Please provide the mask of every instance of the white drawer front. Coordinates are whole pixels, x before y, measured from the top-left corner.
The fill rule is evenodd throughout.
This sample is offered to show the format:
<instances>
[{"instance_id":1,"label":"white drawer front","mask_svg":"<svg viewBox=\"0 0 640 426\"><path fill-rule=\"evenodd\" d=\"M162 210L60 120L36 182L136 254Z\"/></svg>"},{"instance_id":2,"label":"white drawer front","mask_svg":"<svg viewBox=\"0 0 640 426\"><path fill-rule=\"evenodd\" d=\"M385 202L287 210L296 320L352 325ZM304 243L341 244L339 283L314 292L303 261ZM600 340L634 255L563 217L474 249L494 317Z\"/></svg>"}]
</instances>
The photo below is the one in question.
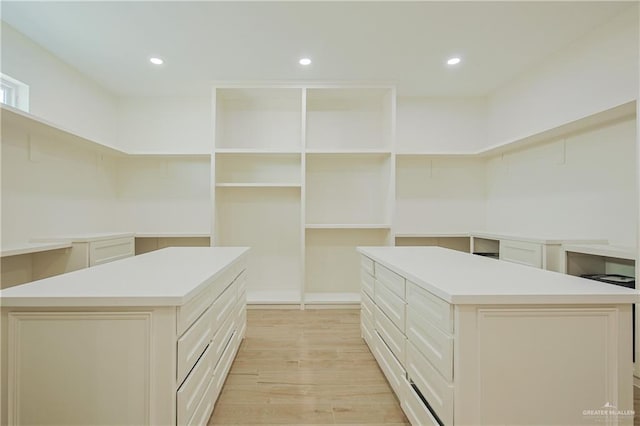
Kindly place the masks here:
<instances>
[{"instance_id":1,"label":"white drawer front","mask_svg":"<svg viewBox=\"0 0 640 426\"><path fill-rule=\"evenodd\" d=\"M382 311L378 310L375 315L375 328L378 332L389 348L401 364L404 364L405 356L405 347L406 339L404 335L386 316Z\"/></svg>"},{"instance_id":2,"label":"white drawer front","mask_svg":"<svg viewBox=\"0 0 640 426\"><path fill-rule=\"evenodd\" d=\"M375 303L390 319L403 333L405 329L405 302L394 293L376 280L375 283Z\"/></svg>"},{"instance_id":3,"label":"white drawer front","mask_svg":"<svg viewBox=\"0 0 640 426\"><path fill-rule=\"evenodd\" d=\"M439 426L439 424L428 409L421 400L409 383L405 382L404 386L406 386L405 390L404 397L401 401L401 405L404 412L410 423L415 426Z\"/></svg>"},{"instance_id":4,"label":"white drawer front","mask_svg":"<svg viewBox=\"0 0 640 426\"><path fill-rule=\"evenodd\" d=\"M361 326L362 336L372 352L374 343L373 336L375 332L374 325L372 320L362 316L361 322Z\"/></svg>"},{"instance_id":5,"label":"white drawer front","mask_svg":"<svg viewBox=\"0 0 640 426\"><path fill-rule=\"evenodd\" d=\"M500 260L508 261L514 263L530 266L538 268L542 268L542 248L541 244L528 242L508 240L500 240L499 256Z\"/></svg>"},{"instance_id":6,"label":"white drawer front","mask_svg":"<svg viewBox=\"0 0 640 426\"><path fill-rule=\"evenodd\" d=\"M238 297L238 299L246 300L247 277L247 272L243 271L236 279L236 281L235 285L237 286L236 289Z\"/></svg>"},{"instance_id":7,"label":"white drawer front","mask_svg":"<svg viewBox=\"0 0 640 426\"><path fill-rule=\"evenodd\" d=\"M402 395L402 383L405 378L405 371L390 351L384 342L376 332L374 338L375 342L374 349L374 355L380 367L396 395Z\"/></svg>"},{"instance_id":8,"label":"white drawer front","mask_svg":"<svg viewBox=\"0 0 640 426\"><path fill-rule=\"evenodd\" d=\"M209 346L187 378L180 388L177 393L177 414L178 424L185 424L193 415L203 396L204 395L213 375L213 364L211 347Z\"/></svg>"},{"instance_id":9,"label":"white drawer front","mask_svg":"<svg viewBox=\"0 0 640 426\"><path fill-rule=\"evenodd\" d=\"M368 273L373 276L375 276L374 269L374 261L369 258L363 255L361 255L361 268Z\"/></svg>"},{"instance_id":10,"label":"white drawer front","mask_svg":"<svg viewBox=\"0 0 640 426\"><path fill-rule=\"evenodd\" d=\"M231 317L226 319L227 320L217 332L213 338L211 345L212 349L212 354L214 368L218 364L221 357L225 349L228 345L232 337L236 327L236 321Z\"/></svg>"},{"instance_id":11,"label":"white drawer front","mask_svg":"<svg viewBox=\"0 0 640 426\"><path fill-rule=\"evenodd\" d=\"M210 397L213 403L216 401L219 395L236 354L240 342L239 338L237 341L235 336L231 336L230 344L227 345L221 358L214 370L213 383L213 390ZM202 424L206 424L206 422Z\"/></svg>"},{"instance_id":12,"label":"white drawer front","mask_svg":"<svg viewBox=\"0 0 640 426\"><path fill-rule=\"evenodd\" d=\"M186 426L201 426L206 425L213 411L215 402L214 396L215 394L215 377L210 377L210 379L204 395L197 407L192 417L186 423L182 423ZM181 424L178 420L179 426Z\"/></svg>"},{"instance_id":13,"label":"white drawer front","mask_svg":"<svg viewBox=\"0 0 640 426\"><path fill-rule=\"evenodd\" d=\"M407 373L410 380L412 380L440 419L445 425L449 425L453 424L453 415L454 387L442 378L442 377L436 370L421 354L412 343L408 343L407 348Z\"/></svg>"},{"instance_id":14,"label":"white drawer front","mask_svg":"<svg viewBox=\"0 0 640 426\"><path fill-rule=\"evenodd\" d=\"M237 296L235 290L236 289L232 286L226 289L218 298L212 305L213 311L213 322L214 332L218 329L232 313L235 306L237 302Z\"/></svg>"},{"instance_id":15,"label":"white drawer front","mask_svg":"<svg viewBox=\"0 0 640 426\"><path fill-rule=\"evenodd\" d=\"M91 242L89 245L89 266L94 266L133 256L135 253L135 247L134 239L130 237L122 238Z\"/></svg>"},{"instance_id":16,"label":"white drawer front","mask_svg":"<svg viewBox=\"0 0 640 426\"><path fill-rule=\"evenodd\" d=\"M372 299L368 295L363 293L361 296L361 317L367 317L372 324L374 320L374 309L375 305Z\"/></svg>"},{"instance_id":17,"label":"white drawer front","mask_svg":"<svg viewBox=\"0 0 640 426\"><path fill-rule=\"evenodd\" d=\"M453 306L443 300L423 289L411 281L407 281L407 304L418 311L436 326L448 333L453 333L454 329L453 312Z\"/></svg>"},{"instance_id":18,"label":"white drawer front","mask_svg":"<svg viewBox=\"0 0 640 426\"><path fill-rule=\"evenodd\" d=\"M178 362L177 376L178 384L182 382L210 342L213 335L213 310L210 308L196 321L192 327L179 338L177 354Z\"/></svg>"},{"instance_id":19,"label":"white drawer front","mask_svg":"<svg viewBox=\"0 0 640 426\"><path fill-rule=\"evenodd\" d=\"M418 349L435 367L447 381L453 382L453 337L445 333L431 324L413 308L409 306L407 317L407 337L409 341L415 345Z\"/></svg>"},{"instance_id":20,"label":"white drawer front","mask_svg":"<svg viewBox=\"0 0 640 426\"><path fill-rule=\"evenodd\" d=\"M372 276L363 269L361 271L361 276L362 290L369 295L369 297L373 298L374 296L374 277Z\"/></svg>"},{"instance_id":21,"label":"white drawer front","mask_svg":"<svg viewBox=\"0 0 640 426\"><path fill-rule=\"evenodd\" d=\"M402 299L406 298L405 297L405 279L401 276L392 271L385 267L379 264L375 264L376 276L376 280L380 282Z\"/></svg>"},{"instance_id":22,"label":"white drawer front","mask_svg":"<svg viewBox=\"0 0 640 426\"><path fill-rule=\"evenodd\" d=\"M178 308L178 316L177 333L180 335L193 324L198 317L210 306L214 299L210 287L206 287L203 291L183 305Z\"/></svg>"}]
</instances>

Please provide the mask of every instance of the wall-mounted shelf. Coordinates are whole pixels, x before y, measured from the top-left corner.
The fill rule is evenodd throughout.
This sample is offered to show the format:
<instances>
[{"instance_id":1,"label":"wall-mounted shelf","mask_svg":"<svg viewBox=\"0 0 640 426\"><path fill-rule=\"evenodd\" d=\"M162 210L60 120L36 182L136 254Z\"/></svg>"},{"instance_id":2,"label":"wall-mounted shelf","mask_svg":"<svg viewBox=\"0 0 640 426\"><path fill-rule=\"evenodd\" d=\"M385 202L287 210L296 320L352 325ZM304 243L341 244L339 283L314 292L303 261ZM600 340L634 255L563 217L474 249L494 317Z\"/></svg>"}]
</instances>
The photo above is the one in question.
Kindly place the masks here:
<instances>
[{"instance_id":1,"label":"wall-mounted shelf","mask_svg":"<svg viewBox=\"0 0 640 426\"><path fill-rule=\"evenodd\" d=\"M315 149L313 150L306 150L306 155L313 155L336 156L346 155L361 156L371 155L376 156L384 156L391 155L391 151L382 149L383 150L377 150L373 149L369 150L351 150L347 149L341 150L325 150Z\"/></svg>"},{"instance_id":2,"label":"wall-mounted shelf","mask_svg":"<svg viewBox=\"0 0 640 426\"><path fill-rule=\"evenodd\" d=\"M300 188L301 186L300 184L290 183L277 183L249 182L247 183L216 183L216 187L225 188Z\"/></svg>"},{"instance_id":3,"label":"wall-mounted shelf","mask_svg":"<svg viewBox=\"0 0 640 426\"><path fill-rule=\"evenodd\" d=\"M25 243L7 246L2 248L0 257L7 257L55 250L69 248L73 245L68 241L63 241L61 242L39 243Z\"/></svg>"},{"instance_id":4,"label":"wall-mounted shelf","mask_svg":"<svg viewBox=\"0 0 640 426\"><path fill-rule=\"evenodd\" d=\"M224 148L216 148L215 151L216 155L256 155L254 154L263 155L285 155L294 154L300 155L302 151L298 150L284 150L254 149L246 148L248 149Z\"/></svg>"},{"instance_id":5,"label":"wall-mounted shelf","mask_svg":"<svg viewBox=\"0 0 640 426\"><path fill-rule=\"evenodd\" d=\"M306 224L304 228L311 229L390 229L392 225L388 224L327 224L317 224Z\"/></svg>"},{"instance_id":6,"label":"wall-mounted shelf","mask_svg":"<svg viewBox=\"0 0 640 426\"><path fill-rule=\"evenodd\" d=\"M341 305L346 304L359 304L361 299L360 298L360 292L340 292L338 293L304 293L304 303L308 305L320 304L324 305L329 304Z\"/></svg>"}]
</instances>

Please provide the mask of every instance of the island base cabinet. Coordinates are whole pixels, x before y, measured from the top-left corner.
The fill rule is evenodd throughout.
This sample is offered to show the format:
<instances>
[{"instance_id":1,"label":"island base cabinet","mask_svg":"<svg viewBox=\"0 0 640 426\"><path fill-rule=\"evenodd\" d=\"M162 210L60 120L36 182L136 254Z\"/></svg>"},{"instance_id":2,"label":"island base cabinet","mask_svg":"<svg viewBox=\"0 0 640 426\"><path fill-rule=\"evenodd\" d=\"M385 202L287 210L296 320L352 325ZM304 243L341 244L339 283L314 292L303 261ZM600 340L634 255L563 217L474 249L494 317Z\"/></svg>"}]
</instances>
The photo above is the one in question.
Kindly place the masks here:
<instances>
[{"instance_id":1,"label":"island base cabinet","mask_svg":"<svg viewBox=\"0 0 640 426\"><path fill-rule=\"evenodd\" d=\"M146 311L24 311L3 312L3 331L8 333L2 352L4 377L3 386L3 424L15 425L158 424L173 424L176 415L174 405L165 402L175 399L175 351L166 350L175 347L175 317L171 308L157 308Z\"/></svg>"},{"instance_id":2,"label":"island base cabinet","mask_svg":"<svg viewBox=\"0 0 640 426\"><path fill-rule=\"evenodd\" d=\"M624 305L540 306L456 306L455 397L455 424L582 424L607 420L607 424L633 424L633 410L631 323L631 306ZM615 415L599 416L597 410L610 412L612 406Z\"/></svg>"}]
</instances>

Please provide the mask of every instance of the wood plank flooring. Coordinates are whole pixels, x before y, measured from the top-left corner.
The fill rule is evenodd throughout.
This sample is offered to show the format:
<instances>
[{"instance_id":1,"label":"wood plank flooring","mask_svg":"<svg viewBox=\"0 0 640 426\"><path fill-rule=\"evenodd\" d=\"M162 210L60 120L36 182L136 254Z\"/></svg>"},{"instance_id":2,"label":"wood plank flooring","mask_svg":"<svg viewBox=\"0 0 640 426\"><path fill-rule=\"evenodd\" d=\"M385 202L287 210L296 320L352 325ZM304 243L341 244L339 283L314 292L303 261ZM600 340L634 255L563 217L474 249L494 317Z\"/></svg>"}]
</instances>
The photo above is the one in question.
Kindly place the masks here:
<instances>
[{"instance_id":1,"label":"wood plank flooring","mask_svg":"<svg viewBox=\"0 0 640 426\"><path fill-rule=\"evenodd\" d=\"M375 360L360 335L360 323L359 310L249 310L247 317L247 335L240 348L208 425L281 425L290 424L325 425L342 424L376 426L405 425L409 424Z\"/></svg>"}]
</instances>

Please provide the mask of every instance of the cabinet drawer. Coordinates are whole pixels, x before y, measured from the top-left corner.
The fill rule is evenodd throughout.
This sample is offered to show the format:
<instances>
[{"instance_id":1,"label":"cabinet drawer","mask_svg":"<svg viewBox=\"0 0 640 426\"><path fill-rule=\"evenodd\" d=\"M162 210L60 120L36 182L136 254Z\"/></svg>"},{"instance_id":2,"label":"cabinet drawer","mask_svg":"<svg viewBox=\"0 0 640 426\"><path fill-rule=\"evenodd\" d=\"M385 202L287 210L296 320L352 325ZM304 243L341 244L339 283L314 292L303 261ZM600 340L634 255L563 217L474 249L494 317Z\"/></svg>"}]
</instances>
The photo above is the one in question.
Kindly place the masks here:
<instances>
[{"instance_id":1,"label":"cabinet drawer","mask_svg":"<svg viewBox=\"0 0 640 426\"><path fill-rule=\"evenodd\" d=\"M198 317L210 306L214 299L210 287L206 286L201 292L182 306L178 307L177 318L178 316L177 325L177 333L180 335L193 324Z\"/></svg>"},{"instance_id":2,"label":"cabinet drawer","mask_svg":"<svg viewBox=\"0 0 640 426\"><path fill-rule=\"evenodd\" d=\"M181 424L187 426L199 426L206 425L213 411L215 401L214 397L215 393L215 377L211 376L208 381L208 385L203 396L194 412L193 416L186 422ZM181 425L180 420L177 425Z\"/></svg>"},{"instance_id":3,"label":"cabinet drawer","mask_svg":"<svg viewBox=\"0 0 640 426\"><path fill-rule=\"evenodd\" d=\"M364 316L361 319L361 326L362 336L367 344L370 348L372 350L374 342L373 338L373 334L375 333L373 318L369 318Z\"/></svg>"},{"instance_id":4,"label":"cabinet drawer","mask_svg":"<svg viewBox=\"0 0 640 426\"><path fill-rule=\"evenodd\" d=\"M407 348L407 362L406 366L409 379L413 381L423 396L440 419L444 424L449 425L453 424L453 412L454 390L453 386L442 378L442 377L430 363L416 348L412 343L408 343Z\"/></svg>"},{"instance_id":5,"label":"cabinet drawer","mask_svg":"<svg viewBox=\"0 0 640 426\"><path fill-rule=\"evenodd\" d=\"M530 266L538 268L542 268L542 248L541 244L528 242L509 240L500 240L499 256L500 260L508 261L514 263Z\"/></svg>"},{"instance_id":6,"label":"cabinet drawer","mask_svg":"<svg viewBox=\"0 0 640 426\"><path fill-rule=\"evenodd\" d=\"M235 330L236 324L235 318L229 317L217 332L213 338L211 345L212 349L212 356L214 368L218 364L221 357L225 349L228 345L232 337Z\"/></svg>"},{"instance_id":7,"label":"cabinet drawer","mask_svg":"<svg viewBox=\"0 0 640 426\"><path fill-rule=\"evenodd\" d=\"M373 298L374 296L374 278L363 269L361 271L361 276L362 290L369 295L369 297Z\"/></svg>"},{"instance_id":8,"label":"cabinet drawer","mask_svg":"<svg viewBox=\"0 0 640 426\"><path fill-rule=\"evenodd\" d=\"M372 276L375 276L374 269L374 261L369 258L363 255L361 255L361 269L362 269Z\"/></svg>"},{"instance_id":9,"label":"cabinet drawer","mask_svg":"<svg viewBox=\"0 0 640 426\"><path fill-rule=\"evenodd\" d=\"M129 237L115 239L91 242L89 245L89 266L94 266L133 256L135 254L134 243L134 238Z\"/></svg>"},{"instance_id":10,"label":"cabinet drawer","mask_svg":"<svg viewBox=\"0 0 640 426\"><path fill-rule=\"evenodd\" d=\"M374 303L372 299L370 299L368 295L363 293L361 296L361 315L364 319L365 316L373 325L374 317Z\"/></svg>"},{"instance_id":11,"label":"cabinet drawer","mask_svg":"<svg viewBox=\"0 0 640 426\"><path fill-rule=\"evenodd\" d=\"M210 342L213 335L212 321L213 313L211 307L194 323L192 327L179 338L177 348L177 359L178 363L177 376L178 384L182 382Z\"/></svg>"},{"instance_id":12,"label":"cabinet drawer","mask_svg":"<svg viewBox=\"0 0 640 426\"><path fill-rule=\"evenodd\" d=\"M412 306L407 309L407 338L431 363L447 381L453 382L453 337L445 333L431 324L428 320L417 312Z\"/></svg>"},{"instance_id":13,"label":"cabinet drawer","mask_svg":"<svg viewBox=\"0 0 640 426\"><path fill-rule=\"evenodd\" d=\"M178 424L186 424L188 420L192 417L208 386L211 381L213 374L213 363L211 346L209 346L177 392L177 414Z\"/></svg>"},{"instance_id":14,"label":"cabinet drawer","mask_svg":"<svg viewBox=\"0 0 640 426\"><path fill-rule=\"evenodd\" d=\"M402 382L405 378L405 371L391 352L384 342L377 333L374 332L374 355L380 367L396 395L401 396L402 394Z\"/></svg>"},{"instance_id":15,"label":"cabinet drawer","mask_svg":"<svg viewBox=\"0 0 640 426\"><path fill-rule=\"evenodd\" d=\"M235 282L237 294L239 299L242 298L246 300L247 277L247 275L246 271L242 271L238 277L236 279L236 284Z\"/></svg>"},{"instance_id":16,"label":"cabinet drawer","mask_svg":"<svg viewBox=\"0 0 640 426\"><path fill-rule=\"evenodd\" d=\"M454 329L453 312L453 306L429 292L423 289L411 281L407 281L407 301L408 305L420 313L437 327L448 333L452 334Z\"/></svg>"},{"instance_id":17,"label":"cabinet drawer","mask_svg":"<svg viewBox=\"0 0 640 426\"><path fill-rule=\"evenodd\" d=\"M439 426L438 422L434 417L408 382L404 382L405 390L404 397L401 401L402 408L406 416L411 424L417 426Z\"/></svg>"},{"instance_id":18,"label":"cabinet drawer","mask_svg":"<svg viewBox=\"0 0 640 426\"><path fill-rule=\"evenodd\" d=\"M232 335L228 345L224 348L223 354L215 368L213 374L213 384L212 382L213 389L210 398L212 402L216 401L221 391L236 354L240 341L235 335ZM206 420L201 424L206 424Z\"/></svg>"},{"instance_id":19,"label":"cabinet drawer","mask_svg":"<svg viewBox=\"0 0 640 426\"><path fill-rule=\"evenodd\" d=\"M379 264L375 264L376 276L376 281L380 282L386 286L390 290L403 300L405 297L405 279L401 276L392 271L385 267Z\"/></svg>"},{"instance_id":20,"label":"cabinet drawer","mask_svg":"<svg viewBox=\"0 0 640 426\"><path fill-rule=\"evenodd\" d=\"M405 302L394 293L389 290L376 279L375 284L375 303L403 333L405 329Z\"/></svg>"},{"instance_id":21,"label":"cabinet drawer","mask_svg":"<svg viewBox=\"0 0 640 426\"><path fill-rule=\"evenodd\" d=\"M224 291L212 305L213 313L213 328L214 332L225 322L227 318L231 316L237 301L237 297L234 286L230 286Z\"/></svg>"},{"instance_id":22,"label":"cabinet drawer","mask_svg":"<svg viewBox=\"0 0 640 426\"><path fill-rule=\"evenodd\" d=\"M398 360L400 364L404 364L405 346L406 339L404 335L387 317L382 311L377 308L375 316L375 328L376 330L387 345L393 354Z\"/></svg>"}]
</instances>

